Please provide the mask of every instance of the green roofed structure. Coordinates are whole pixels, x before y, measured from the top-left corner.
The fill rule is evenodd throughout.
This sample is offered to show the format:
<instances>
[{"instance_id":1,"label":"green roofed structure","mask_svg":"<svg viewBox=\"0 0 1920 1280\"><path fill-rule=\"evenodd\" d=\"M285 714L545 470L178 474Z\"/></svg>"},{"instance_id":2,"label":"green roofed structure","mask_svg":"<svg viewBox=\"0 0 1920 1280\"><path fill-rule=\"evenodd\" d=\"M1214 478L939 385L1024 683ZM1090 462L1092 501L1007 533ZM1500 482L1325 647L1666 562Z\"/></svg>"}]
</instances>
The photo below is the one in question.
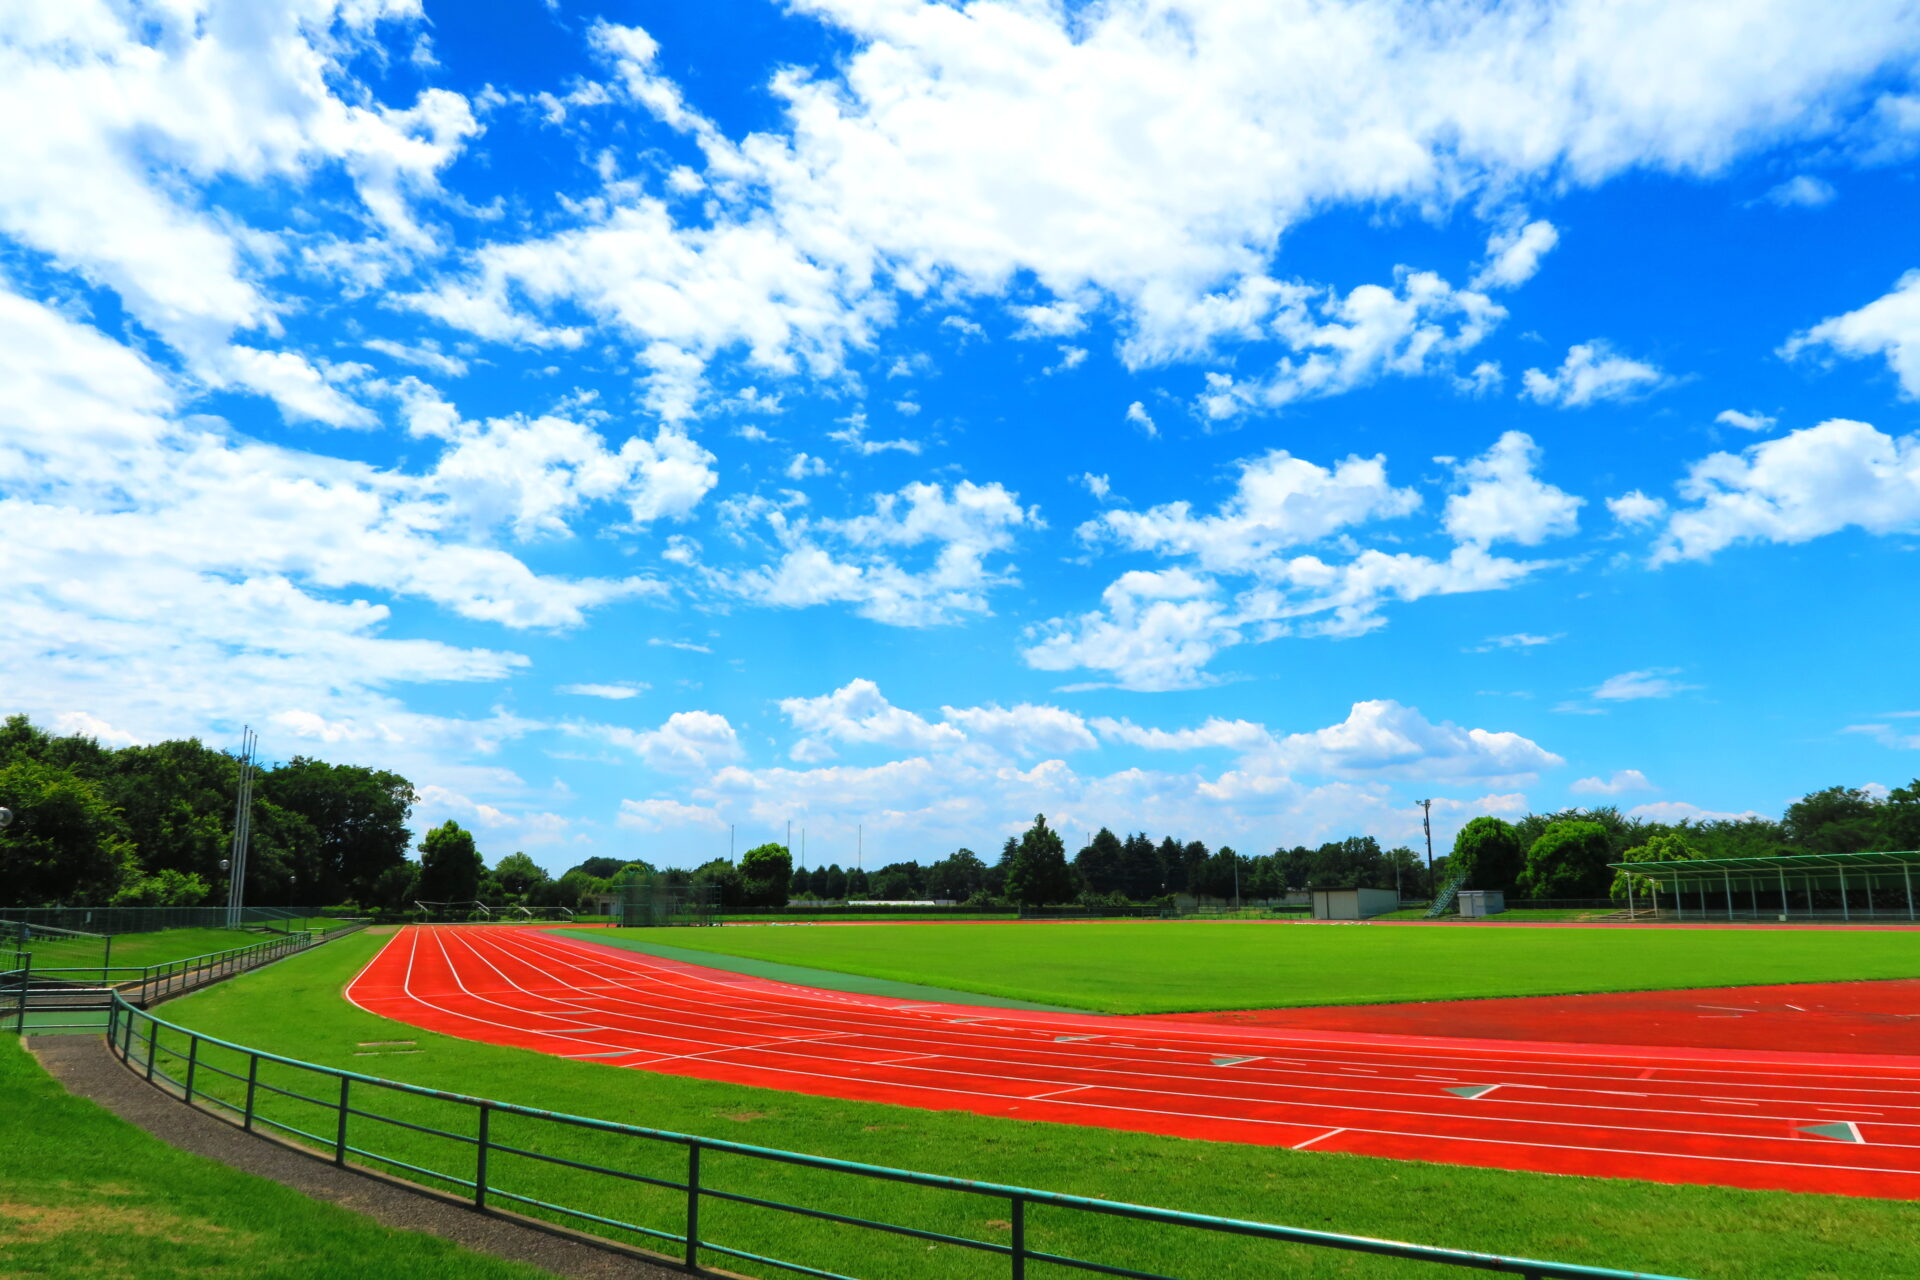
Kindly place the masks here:
<instances>
[{"instance_id":1,"label":"green roofed structure","mask_svg":"<svg viewBox=\"0 0 1920 1280\"><path fill-rule=\"evenodd\" d=\"M1689 919L1688 899L1696 899L1692 917L1702 920L1773 915L1779 918L1838 918L1844 921L1887 919L1916 921L1915 879L1920 866L1920 851L1836 853L1611 863L1613 870L1626 873L1629 918L1636 914L1636 893L1651 895L1653 913L1660 912L1660 894L1668 894L1678 919Z\"/></svg>"}]
</instances>

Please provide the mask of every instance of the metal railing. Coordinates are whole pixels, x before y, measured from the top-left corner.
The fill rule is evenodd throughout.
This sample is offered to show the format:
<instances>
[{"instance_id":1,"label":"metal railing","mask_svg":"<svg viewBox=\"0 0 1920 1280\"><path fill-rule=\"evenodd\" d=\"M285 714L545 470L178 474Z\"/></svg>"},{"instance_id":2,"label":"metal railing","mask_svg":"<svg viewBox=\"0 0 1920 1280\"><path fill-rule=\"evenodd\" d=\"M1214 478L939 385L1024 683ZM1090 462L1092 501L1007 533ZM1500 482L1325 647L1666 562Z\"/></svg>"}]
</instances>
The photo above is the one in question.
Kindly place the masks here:
<instances>
[{"instance_id":1,"label":"metal railing","mask_svg":"<svg viewBox=\"0 0 1920 1280\"><path fill-rule=\"evenodd\" d=\"M223 928L232 924L227 906L123 907L81 905L64 907L0 907L0 926L17 925L35 930L46 929L100 933L138 933L190 927ZM289 921L319 920L330 913L319 907L250 906L242 909L238 924L243 927L251 925L280 926Z\"/></svg>"},{"instance_id":2,"label":"metal railing","mask_svg":"<svg viewBox=\"0 0 1920 1280\"><path fill-rule=\"evenodd\" d=\"M17 1033L86 1030L106 1026L115 998L145 1006L288 956L365 927L365 921L352 921L335 929L288 934L217 952L142 966L97 965L34 968L28 955L28 964L0 973L0 1027Z\"/></svg>"},{"instance_id":3,"label":"metal railing","mask_svg":"<svg viewBox=\"0 0 1920 1280\"><path fill-rule=\"evenodd\" d=\"M597 1236L616 1247L667 1259L695 1274L710 1274L707 1258L831 1280L856 1280L824 1265L852 1255L874 1275L980 1275L978 1265L955 1271L968 1258L1018 1280L1035 1265L1144 1280L1177 1280L1159 1268L1178 1255L1212 1278L1234 1260L1249 1263L1251 1275L1294 1274L1299 1268L1234 1255L1194 1261L1206 1241L1227 1237L1549 1280L1675 1280L1646 1273L1493 1255L1282 1226L877 1166L520 1106L310 1063L221 1040L156 1017L115 995L107 1041L121 1061L190 1105L251 1131L408 1186L459 1197L477 1210ZM879 1220L866 1203L890 1187L888 1209L919 1207L924 1225ZM781 1172L807 1169L810 1204L793 1203ZM861 1232L851 1249L843 1237L808 1236L809 1223ZM1062 1251L1091 1241L1106 1248L1104 1262ZM408 1052L409 1041L387 1041L362 1050ZM1141 1232L1115 1238L1115 1223L1140 1224ZM812 1248L812 1261L772 1255ZM959 1234L968 1225L1005 1239ZM981 1204L1006 1216L980 1220Z\"/></svg>"}]
</instances>

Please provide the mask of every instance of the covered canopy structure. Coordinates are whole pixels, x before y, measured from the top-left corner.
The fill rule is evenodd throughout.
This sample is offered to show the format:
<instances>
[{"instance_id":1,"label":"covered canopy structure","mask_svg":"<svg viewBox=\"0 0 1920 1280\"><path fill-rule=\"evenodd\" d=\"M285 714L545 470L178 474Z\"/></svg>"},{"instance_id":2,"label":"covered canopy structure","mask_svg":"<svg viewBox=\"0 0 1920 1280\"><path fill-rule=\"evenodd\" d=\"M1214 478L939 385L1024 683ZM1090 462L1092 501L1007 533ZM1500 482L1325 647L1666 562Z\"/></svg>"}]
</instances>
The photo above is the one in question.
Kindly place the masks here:
<instances>
[{"instance_id":1,"label":"covered canopy structure","mask_svg":"<svg viewBox=\"0 0 1920 1280\"><path fill-rule=\"evenodd\" d=\"M1679 919L1756 918L1769 914L1782 918L1838 917L1843 920L1916 919L1914 875L1920 867L1920 851L1899 851L1693 859L1681 861L1612 863L1613 870L1627 873L1628 915L1636 914L1636 897L1651 897L1651 910L1660 911L1660 895L1666 894Z\"/></svg>"}]
</instances>

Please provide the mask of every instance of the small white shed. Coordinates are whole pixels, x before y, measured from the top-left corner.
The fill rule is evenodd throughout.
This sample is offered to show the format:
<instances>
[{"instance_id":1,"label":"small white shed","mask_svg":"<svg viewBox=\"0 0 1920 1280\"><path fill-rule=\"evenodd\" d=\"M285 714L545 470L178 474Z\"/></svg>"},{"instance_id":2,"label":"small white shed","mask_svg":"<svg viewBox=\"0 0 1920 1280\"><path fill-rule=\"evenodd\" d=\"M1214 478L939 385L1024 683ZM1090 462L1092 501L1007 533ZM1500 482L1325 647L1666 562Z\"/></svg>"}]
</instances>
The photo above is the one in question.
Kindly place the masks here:
<instances>
[{"instance_id":1,"label":"small white shed","mask_svg":"<svg viewBox=\"0 0 1920 1280\"><path fill-rule=\"evenodd\" d=\"M1312 891L1313 913L1315 919L1332 920L1363 920L1395 910L1398 906L1398 895L1392 890L1360 888L1356 889L1316 889Z\"/></svg>"},{"instance_id":2,"label":"small white shed","mask_svg":"<svg viewBox=\"0 0 1920 1280\"><path fill-rule=\"evenodd\" d=\"M1504 892L1500 890L1462 890L1457 894L1459 914L1462 918L1480 918L1505 912Z\"/></svg>"}]
</instances>

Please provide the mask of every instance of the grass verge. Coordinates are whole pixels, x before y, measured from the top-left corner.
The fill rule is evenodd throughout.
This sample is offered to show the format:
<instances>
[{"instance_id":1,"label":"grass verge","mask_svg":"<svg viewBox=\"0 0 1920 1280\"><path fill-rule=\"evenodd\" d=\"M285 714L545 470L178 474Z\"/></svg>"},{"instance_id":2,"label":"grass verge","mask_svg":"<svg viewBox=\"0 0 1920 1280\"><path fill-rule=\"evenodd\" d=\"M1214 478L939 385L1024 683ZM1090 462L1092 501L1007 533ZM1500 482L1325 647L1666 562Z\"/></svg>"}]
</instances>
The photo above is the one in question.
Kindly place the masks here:
<instances>
[{"instance_id":1,"label":"grass verge","mask_svg":"<svg viewBox=\"0 0 1920 1280\"><path fill-rule=\"evenodd\" d=\"M352 1273L404 1280L532 1280L543 1272L460 1249L435 1237L384 1228L344 1209L315 1202L289 1188L169 1147L90 1102L69 1095L10 1037L0 1038L0 1221L0 1273L65 1280L198 1280L265 1276L327 1280Z\"/></svg>"},{"instance_id":2,"label":"grass verge","mask_svg":"<svg viewBox=\"0 0 1920 1280\"><path fill-rule=\"evenodd\" d=\"M1274 923L1124 922L920 925L906 927L610 930L610 934L666 945L1111 1013L1153 1013L1825 981L1920 977L1920 938L1900 931L1449 928L1385 928Z\"/></svg>"},{"instance_id":3,"label":"grass verge","mask_svg":"<svg viewBox=\"0 0 1920 1280\"><path fill-rule=\"evenodd\" d=\"M200 928L187 928L114 936L109 958L114 969L135 968L200 956L266 941L279 935L235 930ZM109 956L105 943L88 939L60 939L48 934L35 938L30 946L35 970L66 968L98 968Z\"/></svg>"},{"instance_id":4,"label":"grass verge","mask_svg":"<svg viewBox=\"0 0 1920 1280\"><path fill-rule=\"evenodd\" d=\"M224 1038L351 1070L555 1110L850 1160L1340 1232L1717 1280L1920 1274L1920 1248L1906 1203L1503 1172L1170 1138L827 1099L654 1074L453 1039L368 1014L346 1003L339 993L384 939L356 936L161 1007L162 1016ZM1038 1210L1028 1236L1035 1246L1169 1274L1213 1277L1435 1277L1465 1273L1360 1256L1180 1233ZM982 1256L740 1205L710 1204L702 1236L853 1275L953 1278L1005 1274ZM1005 1204L719 1156L702 1165L709 1186L989 1240L1006 1241ZM675 1232L680 1227L679 1195L524 1160L497 1162L496 1185ZM471 1146L355 1118L348 1140L430 1168L470 1170ZM658 1176L679 1176L685 1153L628 1138L575 1132L570 1144L542 1149ZM472 1117L448 1104L367 1090L355 1097L397 1118L471 1134ZM282 1121L329 1133L321 1108L268 1095ZM497 1117L496 1140L533 1142L532 1126ZM315 1081L270 1073L262 1079L314 1093ZM237 1057L201 1059L245 1072ZM235 1096L234 1083L214 1077L215 1087Z\"/></svg>"}]
</instances>

